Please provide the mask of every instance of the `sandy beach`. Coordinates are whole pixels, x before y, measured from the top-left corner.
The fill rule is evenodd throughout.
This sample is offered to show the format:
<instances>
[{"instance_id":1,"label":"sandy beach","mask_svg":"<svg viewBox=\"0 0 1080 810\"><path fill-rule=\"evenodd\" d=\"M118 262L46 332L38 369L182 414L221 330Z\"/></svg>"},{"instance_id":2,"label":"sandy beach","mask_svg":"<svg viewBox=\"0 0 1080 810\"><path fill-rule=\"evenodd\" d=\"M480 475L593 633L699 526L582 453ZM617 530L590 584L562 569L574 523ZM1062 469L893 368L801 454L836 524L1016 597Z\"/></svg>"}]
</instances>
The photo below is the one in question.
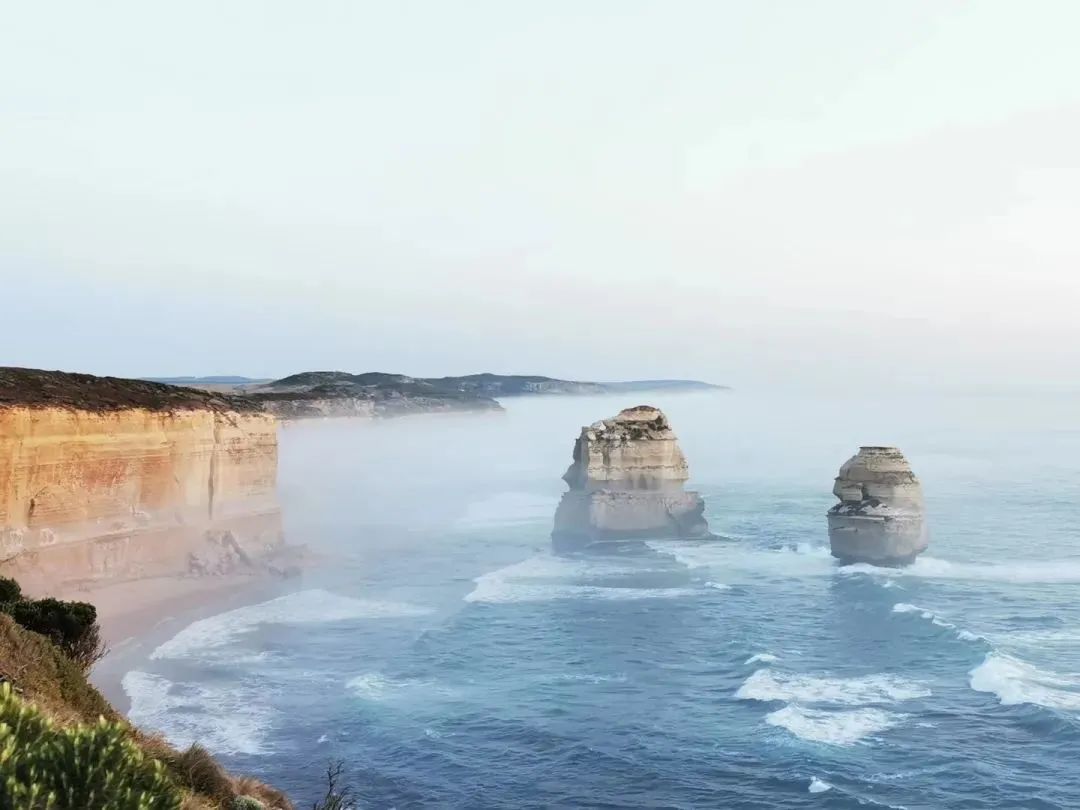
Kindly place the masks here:
<instances>
[{"instance_id":1,"label":"sandy beach","mask_svg":"<svg viewBox=\"0 0 1080 810\"><path fill-rule=\"evenodd\" d=\"M93 668L91 679L113 705L126 713L128 701L121 684L123 676L162 643L194 621L247 605L270 599L297 588L302 578L282 579L261 574L235 574L215 577L161 577L115 582L69 589L53 594L62 599L89 602L97 608L99 622L110 653Z\"/></svg>"}]
</instances>

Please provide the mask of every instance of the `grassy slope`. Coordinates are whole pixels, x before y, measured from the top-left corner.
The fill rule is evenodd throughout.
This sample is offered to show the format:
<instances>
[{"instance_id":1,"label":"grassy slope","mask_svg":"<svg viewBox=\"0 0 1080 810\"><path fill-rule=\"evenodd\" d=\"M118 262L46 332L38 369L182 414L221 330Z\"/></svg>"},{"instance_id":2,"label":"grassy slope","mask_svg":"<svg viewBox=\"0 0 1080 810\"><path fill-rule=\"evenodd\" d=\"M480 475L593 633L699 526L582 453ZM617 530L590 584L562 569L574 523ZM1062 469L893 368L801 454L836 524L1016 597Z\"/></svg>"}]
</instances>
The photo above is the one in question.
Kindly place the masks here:
<instances>
[{"instance_id":1,"label":"grassy slope","mask_svg":"<svg viewBox=\"0 0 1080 810\"><path fill-rule=\"evenodd\" d=\"M123 720L86 678L83 673L46 638L19 627L8 615L0 613L0 679L10 682L23 698L34 703L56 722L61 724L92 723L101 715L111 720ZM202 810L206 808L227 808L235 795L250 795L262 800L268 809L292 810L292 805L283 794L254 780L229 776L202 748L195 747L184 752L177 751L160 738L142 733L131 727L132 737L148 754L164 762L175 781L189 790L188 810Z\"/></svg>"}]
</instances>

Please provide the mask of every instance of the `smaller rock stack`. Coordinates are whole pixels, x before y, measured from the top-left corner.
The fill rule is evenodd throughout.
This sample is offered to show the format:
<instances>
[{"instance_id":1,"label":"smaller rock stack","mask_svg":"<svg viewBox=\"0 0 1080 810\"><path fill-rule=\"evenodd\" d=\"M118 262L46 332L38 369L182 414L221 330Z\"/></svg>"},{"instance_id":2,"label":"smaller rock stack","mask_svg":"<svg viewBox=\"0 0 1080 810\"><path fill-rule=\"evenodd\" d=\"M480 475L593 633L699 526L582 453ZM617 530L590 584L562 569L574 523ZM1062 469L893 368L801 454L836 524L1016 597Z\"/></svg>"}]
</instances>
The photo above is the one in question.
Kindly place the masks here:
<instances>
[{"instance_id":1,"label":"smaller rock stack","mask_svg":"<svg viewBox=\"0 0 1080 810\"><path fill-rule=\"evenodd\" d=\"M846 562L862 562L886 566L906 565L928 547L921 486L904 455L897 448L868 446L860 448L859 453L842 465L833 490L840 501L827 514L832 555Z\"/></svg>"},{"instance_id":2,"label":"smaller rock stack","mask_svg":"<svg viewBox=\"0 0 1080 810\"><path fill-rule=\"evenodd\" d=\"M599 541L638 538L703 538L711 536L703 516L704 504L698 493L684 491L683 486L689 476L687 462L666 417L659 409L649 406L636 406L622 411L616 416L583 428L574 446L573 461L563 478L570 487L558 506L552 538L557 549L573 549Z\"/></svg>"}]
</instances>

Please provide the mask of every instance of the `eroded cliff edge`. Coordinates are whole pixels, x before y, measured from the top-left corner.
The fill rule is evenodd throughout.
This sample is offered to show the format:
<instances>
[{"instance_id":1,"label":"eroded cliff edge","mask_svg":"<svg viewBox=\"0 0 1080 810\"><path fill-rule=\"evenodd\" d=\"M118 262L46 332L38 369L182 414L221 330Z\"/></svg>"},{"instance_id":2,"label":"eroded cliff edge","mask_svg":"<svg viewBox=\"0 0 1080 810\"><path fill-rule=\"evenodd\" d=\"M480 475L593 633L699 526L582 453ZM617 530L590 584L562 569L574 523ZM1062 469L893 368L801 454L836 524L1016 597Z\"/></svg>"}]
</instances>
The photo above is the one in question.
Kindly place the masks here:
<instances>
[{"instance_id":1,"label":"eroded cliff edge","mask_svg":"<svg viewBox=\"0 0 1080 810\"><path fill-rule=\"evenodd\" d=\"M280 509L276 498L277 442L275 419L244 400L149 382L0 367L0 574L13 576L35 591L52 591L78 583L177 574L213 574L251 567L280 549L282 542Z\"/></svg>"},{"instance_id":2,"label":"eroded cliff edge","mask_svg":"<svg viewBox=\"0 0 1080 810\"><path fill-rule=\"evenodd\" d=\"M657 408L643 405L621 411L618 415L583 428L574 446L573 461L563 477L569 487L557 508L552 536L555 547L560 550L572 550L598 541L640 538L706 538L712 536L703 515L704 502L698 493L683 490L689 475L687 462L666 416Z\"/></svg>"}]
</instances>

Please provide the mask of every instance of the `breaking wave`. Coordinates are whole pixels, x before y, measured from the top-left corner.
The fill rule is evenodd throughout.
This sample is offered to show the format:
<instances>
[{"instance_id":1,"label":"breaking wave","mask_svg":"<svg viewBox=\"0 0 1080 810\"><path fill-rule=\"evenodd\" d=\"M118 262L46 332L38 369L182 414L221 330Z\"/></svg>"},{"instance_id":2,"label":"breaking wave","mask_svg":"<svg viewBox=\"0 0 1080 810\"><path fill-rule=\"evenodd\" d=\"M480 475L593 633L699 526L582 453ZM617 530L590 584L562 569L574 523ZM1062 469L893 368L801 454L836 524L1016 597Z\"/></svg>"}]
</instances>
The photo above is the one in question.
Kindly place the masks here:
<instances>
[{"instance_id":1,"label":"breaking wave","mask_svg":"<svg viewBox=\"0 0 1080 810\"><path fill-rule=\"evenodd\" d=\"M817 576L826 575L835 571L835 562L827 547L803 543L789 545L774 549L765 549L750 547L743 543L726 540L708 541L650 541L646 544L655 551L672 557L677 562L691 569L721 569L726 573L746 573L758 575L789 576Z\"/></svg>"},{"instance_id":2,"label":"breaking wave","mask_svg":"<svg viewBox=\"0 0 1080 810\"><path fill-rule=\"evenodd\" d=\"M318 624L350 620L420 616L431 613L430 609L408 604L345 597L320 589L314 589L295 593L262 603L243 607L194 622L156 649L151 655L152 659L183 658L229 647L240 637L266 624L296 625L301 624Z\"/></svg>"},{"instance_id":3,"label":"breaking wave","mask_svg":"<svg viewBox=\"0 0 1080 810\"><path fill-rule=\"evenodd\" d=\"M736 692L736 698L744 700L769 701L786 701L811 704L820 703L844 705L884 704L931 696L931 691L923 685L887 674L850 678L829 678L785 673L768 668L758 670L748 677Z\"/></svg>"},{"instance_id":4,"label":"breaking wave","mask_svg":"<svg viewBox=\"0 0 1080 810\"><path fill-rule=\"evenodd\" d=\"M130 701L129 719L136 725L161 732L175 747L184 748L197 743L218 754L241 754L256 755L266 753L264 741L276 712L259 690L240 688L234 683L219 686L176 684L158 675L136 670L127 673L122 680L122 686Z\"/></svg>"},{"instance_id":5,"label":"breaking wave","mask_svg":"<svg viewBox=\"0 0 1080 810\"><path fill-rule=\"evenodd\" d=\"M674 598L695 594L694 589L637 587L630 575L643 573L643 569L618 565L604 560L538 555L482 575L474 580L476 587L463 598L468 602L491 603L539 602L566 599L611 599L616 600Z\"/></svg>"},{"instance_id":6,"label":"breaking wave","mask_svg":"<svg viewBox=\"0 0 1080 810\"><path fill-rule=\"evenodd\" d=\"M970 685L975 691L995 694L1002 705L1031 704L1064 711L1080 711L1080 674L1064 674L1043 670L1018 658L997 652L992 652L985 657L984 662L970 671Z\"/></svg>"},{"instance_id":7,"label":"breaking wave","mask_svg":"<svg viewBox=\"0 0 1080 810\"><path fill-rule=\"evenodd\" d=\"M879 733L895 726L904 716L873 708L838 711L807 709L794 704L766 715L765 721L770 725L784 728L798 738L813 742L842 746L852 745L865 737ZM809 792L823 792L813 789L813 782Z\"/></svg>"},{"instance_id":8,"label":"breaking wave","mask_svg":"<svg viewBox=\"0 0 1080 810\"><path fill-rule=\"evenodd\" d=\"M758 653L748 658L744 663L744 665L748 665L756 663L774 663L779 660L778 656L770 653Z\"/></svg>"},{"instance_id":9,"label":"breaking wave","mask_svg":"<svg viewBox=\"0 0 1080 810\"><path fill-rule=\"evenodd\" d=\"M993 563L977 563L955 562L922 555L911 565L905 568L885 568L863 563L842 566L839 571L846 574L863 573L893 578L902 577L918 577L928 579L960 580L1022 584L1080 583L1080 560L1072 559L1036 561L1004 561Z\"/></svg>"},{"instance_id":10,"label":"breaking wave","mask_svg":"<svg viewBox=\"0 0 1080 810\"><path fill-rule=\"evenodd\" d=\"M966 641L980 641L982 637L969 631L959 628L954 624L945 620L933 611L908 603L896 603L892 609L892 613L903 614L916 614L922 618L929 621L935 626L954 631L957 637Z\"/></svg>"},{"instance_id":11,"label":"breaking wave","mask_svg":"<svg viewBox=\"0 0 1080 810\"><path fill-rule=\"evenodd\" d=\"M783 728L798 738L811 742L845 746L893 727L907 716L887 711L878 706L930 696L931 691L923 685L887 674L842 679L785 673L768 668L755 671L736 692L736 699L765 702L784 701L787 705L766 715L765 723Z\"/></svg>"}]
</instances>

